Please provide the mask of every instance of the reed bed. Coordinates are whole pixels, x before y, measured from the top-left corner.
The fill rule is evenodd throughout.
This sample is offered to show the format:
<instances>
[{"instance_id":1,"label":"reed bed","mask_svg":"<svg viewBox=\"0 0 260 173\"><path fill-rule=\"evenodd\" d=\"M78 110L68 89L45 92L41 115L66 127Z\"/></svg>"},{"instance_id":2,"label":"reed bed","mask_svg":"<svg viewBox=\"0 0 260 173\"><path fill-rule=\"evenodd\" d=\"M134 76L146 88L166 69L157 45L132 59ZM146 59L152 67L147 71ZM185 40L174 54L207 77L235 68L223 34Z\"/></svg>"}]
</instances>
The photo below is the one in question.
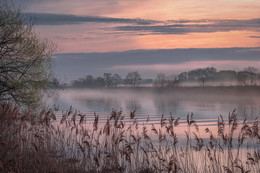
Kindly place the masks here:
<instances>
[{"instance_id":1,"label":"reed bed","mask_svg":"<svg viewBox=\"0 0 260 173\"><path fill-rule=\"evenodd\" d=\"M186 137L183 139L176 134L176 130L180 124L180 118L173 116L167 117L162 116L159 124L149 124L150 118L145 122L140 123L136 118L135 112L131 112L129 116L124 116L122 110L117 111L113 110L105 123L99 123L99 115L94 114L94 120L91 124L87 123L85 115L71 108L67 111L62 113L62 117L59 122L56 117L56 108L44 110L36 114L29 111L21 111L18 107L8 103L0 105L0 172L84 172L88 173L109 172L113 173L130 172L144 173L163 172L181 172L185 173L190 172L224 172L233 173L260 172L260 141L259 124L257 119L251 123L246 120L239 122L235 111L230 113L226 122L221 115L217 123L217 131L213 131L209 128L202 129L197 124L192 115L187 114L185 131ZM207 137L201 137L202 132L207 134Z\"/></svg>"}]
</instances>

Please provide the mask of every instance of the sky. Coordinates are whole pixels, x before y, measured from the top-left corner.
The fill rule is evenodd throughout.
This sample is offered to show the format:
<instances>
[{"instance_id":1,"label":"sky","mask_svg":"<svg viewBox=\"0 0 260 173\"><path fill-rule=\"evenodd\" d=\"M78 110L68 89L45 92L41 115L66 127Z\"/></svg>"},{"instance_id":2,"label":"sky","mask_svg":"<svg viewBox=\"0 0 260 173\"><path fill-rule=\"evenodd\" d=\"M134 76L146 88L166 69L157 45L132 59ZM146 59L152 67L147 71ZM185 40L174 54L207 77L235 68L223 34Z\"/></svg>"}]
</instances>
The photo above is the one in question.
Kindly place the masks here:
<instances>
[{"instance_id":1,"label":"sky","mask_svg":"<svg viewBox=\"0 0 260 173\"><path fill-rule=\"evenodd\" d=\"M57 44L58 48L55 57L57 61L57 73L63 74L66 78L76 77L76 75L68 75L63 73L61 69L67 69L68 65L75 65L80 63L78 61L84 62L86 68L71 69L71 72L83 76L91 72L85 69L89 68L92 69L92 74L101 75L105 72L117 72L125 73L130 70L136 70L143 71L147 77L151 77L161 71L169 73L176 73L185 70L209 66L213 66L219 68L231 68L241 69L245 66L255 66L260 69L260 0L218 0L214 1L204 0L86 0L14 0L15 4L20 7L25 15L36 17L37 21L36 32L41 36L47 38ZM195 56L191 50L197 50L194 52L202 52L200 56ZM99 58L95 59L93 55L98 55L101 59L108 58L102 63ZM174 53L181 52L182 56L174 55L166 51ZM66 59L70 59L70 64L65 64ZM89 58L92 59L92 63L88 63ZM160 57L168 57L164 59ZM175 59L179 59L178 63Z\"/></svg>"}]
</instances>

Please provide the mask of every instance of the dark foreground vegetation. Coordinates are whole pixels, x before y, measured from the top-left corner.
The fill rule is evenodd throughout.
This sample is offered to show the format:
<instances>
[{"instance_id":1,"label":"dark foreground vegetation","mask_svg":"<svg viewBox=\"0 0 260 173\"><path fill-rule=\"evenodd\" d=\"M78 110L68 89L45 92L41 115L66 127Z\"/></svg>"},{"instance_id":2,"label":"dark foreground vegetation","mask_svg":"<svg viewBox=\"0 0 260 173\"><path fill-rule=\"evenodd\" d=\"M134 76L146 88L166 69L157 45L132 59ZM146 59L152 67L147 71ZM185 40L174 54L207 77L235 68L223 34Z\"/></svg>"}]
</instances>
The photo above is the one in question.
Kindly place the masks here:
<instances>
[{"instance_id":1,"label":"dark foreground vegetation","mask_svg":"<svg viewBox=\"0 0 260 173\"><path fill-rule=\"evenodd\" d=\"M46 39L40 38L35 31L34 23L34 19L27 16L18 8L16 8L11 0L1 0L0 3L0 103L6 101L11 101L24 107L37 107L42 105L42 97L48 93L51 94L51 89L48 82L53 80L53 66L52 55L56 49L56 45Z\"/></svg>"},{"instance_id":2,"label":"dark foreground vegetation","mask_svg":"<svg viewBox=\"0 0 260 173\"><path fill-rule=\"evenodd\" d=\"M112 111L105 124L99 123L99 116L95 114L92 122L86 120L85 115L71 109L63 113L59 121L55 114L56 108L42 111L37 115L33 115L30 111L24 112L20 112L19 107L13 106L8 102L0 106L0 172L116 172L212 172L242 172L260 172L260 133L258 120L251 122L245 121L239 123L235 111L231 113L226 121L220 116L215 130L198 126L192 115L187 116L185 129L186 137L179 137L176 133L176 129L180 128L180 119L172 116L166 118L163 116L158 124L149 124L149 117L145 123L138 122L135 118L135 112L131 112L129 117L122 114L122 111ZM201 137L201 133L206 133L206 137Z\"/></svg>"}]
</instances>

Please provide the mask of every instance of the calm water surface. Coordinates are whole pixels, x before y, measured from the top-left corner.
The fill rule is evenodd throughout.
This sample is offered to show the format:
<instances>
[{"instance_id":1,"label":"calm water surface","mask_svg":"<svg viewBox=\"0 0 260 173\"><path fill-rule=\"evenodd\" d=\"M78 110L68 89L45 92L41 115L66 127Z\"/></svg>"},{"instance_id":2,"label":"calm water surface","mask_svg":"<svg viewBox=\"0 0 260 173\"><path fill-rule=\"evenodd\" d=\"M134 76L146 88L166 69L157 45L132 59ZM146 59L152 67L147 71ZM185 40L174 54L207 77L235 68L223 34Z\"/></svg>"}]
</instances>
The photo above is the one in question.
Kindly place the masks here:
<instances>
[{"instance_id":1,"label":"calm water surface","mask_svg":"<svg viewBox=\"0 0 260 173\"><path fill-rule=\"evenodd\" d=\"M100 115L101 120L105 121L107 117L113 109L119 110L122 109L125 115L129 117L130 111L136 110L136 117L141 121L145 121L148 116L153 123L159 122L162 114L166 117L171 114L184 120L188 113L193 113L195 119L204 124L211 124L212 122L216 122L217 117L221 114L225 118L227 118L229 112L232 112L235 108L240 120L245 118L253 120L260 115L260 93L251 93L249 94L244 91L236 93L232 93L229 91L215 93L211 91L203 92L180 90L182 91L170 90L162 90L147 88L143 88L141 89L66 89L60 92L59 96L54 97L52 101L48 104L54 104L59 105L60 110L68 110L70 106L78 110L87 114L91 118L95 112Z\"/></svg>"}]
</instances>

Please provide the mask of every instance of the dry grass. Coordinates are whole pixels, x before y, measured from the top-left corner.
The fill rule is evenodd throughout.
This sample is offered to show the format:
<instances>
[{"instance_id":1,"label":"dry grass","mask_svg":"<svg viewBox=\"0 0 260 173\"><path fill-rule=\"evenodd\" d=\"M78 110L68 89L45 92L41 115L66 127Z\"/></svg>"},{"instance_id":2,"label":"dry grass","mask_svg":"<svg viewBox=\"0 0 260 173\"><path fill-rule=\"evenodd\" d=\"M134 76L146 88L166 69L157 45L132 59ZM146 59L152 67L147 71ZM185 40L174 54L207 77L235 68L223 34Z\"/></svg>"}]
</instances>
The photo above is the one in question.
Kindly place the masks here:
<instances>
[{"instance_id":1,"label":"dry grass","mask_svg":"<svg viewBox=\"0 0 260 173\"><path fill-rule=\"evenodd\" d=\"M67 112L63 112L60 122L56 121L55 109L44 110L37 116L30 113L30 111L22 113L19 108L7 103L0 106L0 172L85 172L89 173L104 172L137 172L141 173L160 172L239 172L243 173L248 172L260 172L260 137L258 119L251 123L246 121L242 122L238 122L235 111L230 114L226 122L220 115L217 125L218 133L214 133L208 128L204 129L209 138L200 138L201 132L192 114L187 116L187 126L185 142L179 138L175 131L179 124L179 119L172 116L166 118L162 115L161 120L159 125L148 125L149 121L149 117L145 123L140 124L135 117L135 111L131 113L129 117L125 117L121 111L112 111L111 116L107 118L107 122L103 124L99 122L99 116L95 114L93 124L86 123L86 116L70 108Z\"/></svg>"}]
</instances>

